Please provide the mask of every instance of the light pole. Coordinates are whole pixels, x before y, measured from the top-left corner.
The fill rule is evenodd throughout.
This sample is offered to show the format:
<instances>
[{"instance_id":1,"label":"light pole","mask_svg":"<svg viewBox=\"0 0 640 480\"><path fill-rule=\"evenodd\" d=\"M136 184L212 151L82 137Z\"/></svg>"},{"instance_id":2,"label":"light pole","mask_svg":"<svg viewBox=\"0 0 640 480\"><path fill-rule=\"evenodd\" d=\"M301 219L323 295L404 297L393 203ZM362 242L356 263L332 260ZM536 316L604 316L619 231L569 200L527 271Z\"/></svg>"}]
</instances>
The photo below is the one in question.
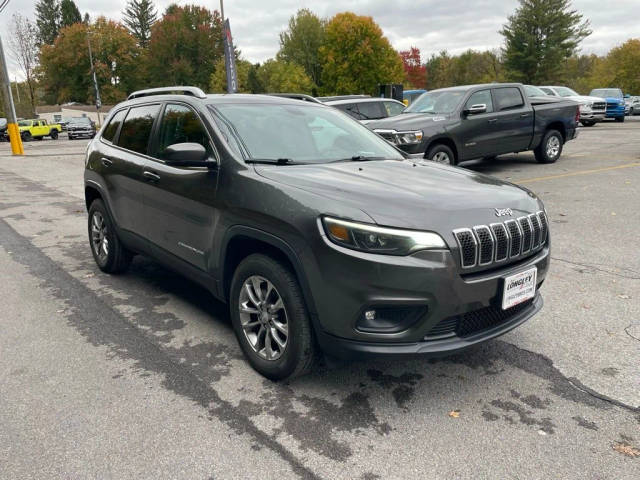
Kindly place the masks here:
<instances>
[{"instance_id":1,"label":"light pole","mask_svg":"<svg viewBox=\"0 0 640 480\"><path fill-rule=\"evenodd\" d=\"M10 80L8 72L7 65L1 38L0 39L0 63L2 64L2 68L0 69L2 76L1 80L3 93L4 93L7 119L7 132L9 136L13 156L14 155L24 155L24 150L18 126L12 92ZM6 6L6 3L2 5Z\"/></svg>"},{"instance_id":2,"label":"light pole","mask_svg":"<svg viewBox=\"0 0 640 480\"><path fill-rule=\"evenodd\" d=\"M99 112L100 107L101 109L101 101L98 84L93 62L90 38L91 31L87 30L87 38L89 55L90 59L90 63L92 75L96 96L95 100L98 123L100 123Z\"/></svg>"}]
</instances>

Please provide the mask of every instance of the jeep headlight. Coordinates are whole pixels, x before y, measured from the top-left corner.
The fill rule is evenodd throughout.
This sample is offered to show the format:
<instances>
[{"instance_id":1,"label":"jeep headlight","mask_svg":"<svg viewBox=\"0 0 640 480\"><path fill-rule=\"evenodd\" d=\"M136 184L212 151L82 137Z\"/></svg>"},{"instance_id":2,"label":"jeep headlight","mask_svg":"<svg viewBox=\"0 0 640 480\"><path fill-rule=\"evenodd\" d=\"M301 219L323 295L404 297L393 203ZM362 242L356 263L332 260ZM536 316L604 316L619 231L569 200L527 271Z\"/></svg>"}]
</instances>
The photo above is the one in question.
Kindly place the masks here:
<instances>
[{"instance_id":1,"label":"jeep headlight","mask_svg":"<svg viewBox=\"0 0 640 480\"><path fill-rule=\"evenodd\" d=\"M322 222L325 233L331 242L346 248L372 253L401 256L408 255L420 250L431 249L447 249L446 243L437 233L425 231L404 230L354 222L327 217L323 217Z\"/></svg>"}]
</instances>

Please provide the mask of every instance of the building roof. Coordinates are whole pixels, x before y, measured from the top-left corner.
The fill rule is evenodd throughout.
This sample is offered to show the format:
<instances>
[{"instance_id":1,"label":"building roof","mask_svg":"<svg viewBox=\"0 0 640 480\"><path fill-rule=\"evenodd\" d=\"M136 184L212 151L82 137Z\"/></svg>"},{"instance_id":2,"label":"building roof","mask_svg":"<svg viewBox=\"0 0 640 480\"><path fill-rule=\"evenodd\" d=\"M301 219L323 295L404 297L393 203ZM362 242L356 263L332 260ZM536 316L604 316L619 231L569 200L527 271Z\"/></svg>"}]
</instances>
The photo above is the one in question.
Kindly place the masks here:
<instances>
[{"instance_id":1,"label":"building roof","mask_svg":"<svg viewBox=\"0 0 640 480\"><path fill-rule=\"evenodd\" d=\"M69 110L73 110L87 112L95 112L96 110L95 105L73 104L67 105L42 105L36 107L36 114L50 113L54 113L61 112L63 108ZM106 113L110 111L113 107L113 105L102 105L98 111L101 113Z\"/></svg>"}]
</instances>

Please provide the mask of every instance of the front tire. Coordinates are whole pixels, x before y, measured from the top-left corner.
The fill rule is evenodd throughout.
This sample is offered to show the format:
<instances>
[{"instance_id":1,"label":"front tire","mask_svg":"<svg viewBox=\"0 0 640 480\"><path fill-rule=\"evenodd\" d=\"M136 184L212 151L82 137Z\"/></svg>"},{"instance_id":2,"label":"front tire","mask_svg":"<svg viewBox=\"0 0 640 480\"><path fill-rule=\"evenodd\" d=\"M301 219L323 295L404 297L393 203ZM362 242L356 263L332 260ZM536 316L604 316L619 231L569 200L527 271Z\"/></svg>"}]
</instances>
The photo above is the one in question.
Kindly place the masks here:
<instances>
[{"instance_id":1,"label":"front tire","mask_svg":"<svg viewBox=\"0 0 640 480\"><path fill-rule=\"evenodd\" d=\"M556 130L548 130L545 134L539 146L534 151L535 158L540 163L555 163L561 155L564 141L560 132Z\"/></svg>"},{"instance_id":2,"label":"front tire","mask_svg":"<svg viewBox=\"0 0 640 480\"><path fill-rule=\"evenodd\" d=\"M105 206L101 199L96 199L92 203L89 209L88 220L88 232L91 249L95 262L101 270L107 273L120 273L126 271L130 264L132 259L132 255L122 244L116 233L113 223Z\"/></svg>"},{"instance_id":3,"label":"front tire","mask_svg":"<svg viewBox=\"0 0 640 480\"><path fill-rule=\"evenodd\" d=\"M24 142L28 142L32 140L32 136L30 132L26 131L21 134L22 140Z\"/></svg>"},{"instance_id":4,"label":"front tire","mask_svg":"<svg viewBox=\"0 0 640 480\"><path fill-rule=\"evenodd\" d=\"M291 379L304 374L310 370L315 359L315 345L309 317L299 284L294 274L281 262L261 254L252 254L243 260L236 269L231 283L230 294L230 314L234 331L240 346L252 367L260 374L272 380Z\"/></svg>"},{"instance_id":5,"label":"front tire","mask_svg":"<svg viewBox=\"0 0 640 480\"><path fill-rule=\"evenodd\" d=\"M594 126L596 122L592 121L581 121L582 125L585 127L590 127Z\"/></svg>"},{"instance_id":6,"label":"front tire","mask_svg":"<svg viewBox=\"0 0 640 480\"><path fill-rule=\"evenodd\" d=\"M58 137L58 131L54 129L52 131L51 129L50 135L51 139L56 140Z\"/></svg>"},{"instance_id":7,"label":"front tire","mask_svg":"<svg viewBox=\"0 0 640 480\"><path fill-rule=\"evenodd\" d=\"M625 117L623 116L621 117L616 117L615 120L616 122L623 123L625 121Z\"/></svg>"},{"instance_id":8,"label":"front tire","mask_svg":"<svg viewBox=\"0 0 640 480\"><path fill-rule=\"evenodd\" d=\"M437 144L430 148L426 156L427 159L438 163L450 165L455 165L456 161L455 156L452 150L447 145L441 144Z\"/></svg>"}]
</instances>

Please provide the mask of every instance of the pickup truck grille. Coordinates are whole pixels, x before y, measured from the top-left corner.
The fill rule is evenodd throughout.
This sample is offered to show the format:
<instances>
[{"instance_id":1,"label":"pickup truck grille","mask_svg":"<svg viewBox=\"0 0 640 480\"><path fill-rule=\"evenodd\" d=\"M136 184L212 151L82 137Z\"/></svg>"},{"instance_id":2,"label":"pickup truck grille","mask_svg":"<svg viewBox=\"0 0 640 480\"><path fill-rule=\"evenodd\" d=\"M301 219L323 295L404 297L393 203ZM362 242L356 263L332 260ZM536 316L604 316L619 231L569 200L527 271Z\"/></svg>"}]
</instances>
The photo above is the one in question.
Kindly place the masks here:
<instances>
[{"instance_id":1,"label":"pickup truck grille","mask_svg":"<svg viewBox=\"0 0 640 480\"><path fill-rule=\"evenodd\" d=\"M607 102L606 107L607 110L617 110L623 108L619 103L615 102Z\"/></svg>"},{"instance_id":2,"label":"pickup truck grille","mask_svg":"<svg viewBox=\"0 0 640 480\"><path fill-rule=\"evenodd\" d=\"M602 101L603 102L593 102L592 106L592 110L595 111L605 111L607 106L606 102Z\"/></svg>"},{"instance_id":3,"label":"pickup truck grille","mask_svg":"<svg viewBox=\"0 0 640 480\"><path fill-rule=\"evenodd\" d=\"M458 245L461 265L464 269L501 263L509 259L521 258L540 249L547 242L548 234L548 222L543 210L536 213L514 219L509 219L502 223L493 223L489 225L479 225L472 228L462 228L454 230L453 233Z\"/></svg>"}]
</instances>

